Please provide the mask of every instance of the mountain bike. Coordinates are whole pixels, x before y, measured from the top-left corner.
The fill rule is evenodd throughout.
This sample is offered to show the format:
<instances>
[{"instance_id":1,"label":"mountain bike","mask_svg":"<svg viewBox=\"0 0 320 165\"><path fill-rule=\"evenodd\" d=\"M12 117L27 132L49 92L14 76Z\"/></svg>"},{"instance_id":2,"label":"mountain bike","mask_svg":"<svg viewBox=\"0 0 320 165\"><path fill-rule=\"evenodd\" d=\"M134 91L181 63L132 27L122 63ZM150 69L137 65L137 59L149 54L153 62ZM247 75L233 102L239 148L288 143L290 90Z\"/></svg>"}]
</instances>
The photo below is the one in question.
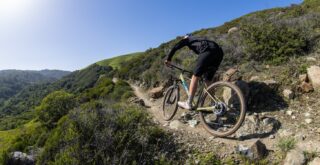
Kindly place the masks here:
<instances>
[{"instance_id":1,"label":"mountain bike","mask_svg":"<svg viewBox=\"0 0 320 165\"><path fill-rule=\"evenodd\" d=\"M192 111L199 112L200 120L206 130L213 135L219 137L225 137L230 135L237 131L243 122L245 118L246 110L246 102L242 92L239 87L232 83L223 81L219 81L212 84L208 86L205 83L203 78L201 77L199 81L198 89L200 89L197 93L194 100L193 105ZM187 78L190 79L192 72L189 71L172 64L168 65L169 68L178 70L181 72L179 78L175 76L171 76L170 80L174 84L167 88L164 94L163 105L162 107L164 120L168 121L172 119L175 115L178 109L178 102L180 98L180 86L182 86L188 97L189 93L187 82L185 75L188 75Z\"/></svg>"}]
</instances>

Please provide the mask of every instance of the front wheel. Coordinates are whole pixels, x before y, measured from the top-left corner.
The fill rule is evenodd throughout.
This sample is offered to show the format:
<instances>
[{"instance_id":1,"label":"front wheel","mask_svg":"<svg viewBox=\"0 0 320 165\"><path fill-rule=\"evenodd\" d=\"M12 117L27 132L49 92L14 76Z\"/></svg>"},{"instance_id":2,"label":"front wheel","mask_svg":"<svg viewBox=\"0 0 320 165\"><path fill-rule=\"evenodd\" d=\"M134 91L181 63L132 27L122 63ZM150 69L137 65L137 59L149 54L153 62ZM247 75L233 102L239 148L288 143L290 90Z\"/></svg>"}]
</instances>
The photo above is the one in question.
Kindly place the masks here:
<instances>
[{"instance_id":1,"label":"front wheel","mask_svg":"<svg viewBox=\"0 0 320 165\"><path fill-rule=\"evenodd\" d=\"M242 92L237 86L231 83L227 82L220 81L213 84L208 87L203 94L200 106L203 107L210 107L210 111L200 111L200 118L202 123L203 123L206 130L213 135L219 137L225 137L230 135L237 131L243 122L245 117L246 109L246 102Z\"/></svg>"},{"instance_id":2,"label":"front wheel","mask_svg":"<svg viewBox=\"0 0 320 165\"><path fill-rule=\"evenodd\" d=\"M173 85L166 90L163 102L162 111L163 109L163 116L164 120L168 121L172 119L176 113L178 108L179 94L179 86L175 85Z\"/></svg>"}]
</instances>

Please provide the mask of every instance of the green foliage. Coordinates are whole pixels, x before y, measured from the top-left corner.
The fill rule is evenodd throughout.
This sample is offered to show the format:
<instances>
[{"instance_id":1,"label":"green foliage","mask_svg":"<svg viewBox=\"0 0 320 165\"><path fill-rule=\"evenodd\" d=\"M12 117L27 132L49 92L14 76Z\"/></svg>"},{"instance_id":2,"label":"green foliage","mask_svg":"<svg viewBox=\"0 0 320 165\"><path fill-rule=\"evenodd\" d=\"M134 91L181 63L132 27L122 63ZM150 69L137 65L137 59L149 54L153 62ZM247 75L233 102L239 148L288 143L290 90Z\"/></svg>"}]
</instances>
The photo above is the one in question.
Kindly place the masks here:
<instances>
[{"instance_id":1,"label":"green foliage","mask_svg":"<svg viewBox=\"0 0 320 165\"><path fill-rule=\"evenodd\" d=\"M19 134L19 130L13 129L15 130L4 131L0 131L0 164L5 164L2 162L4 162L6 150L8 150L11 146L14 140L18 135Z\"/></svg>"},{"instance_id":2,"label":"green foliage","mask_svg":"<svg viewBox=\"0 0 320 165\"><path fill-rule=\"evenodd\" d=\"M25 151L26 147L32 144L35 142L33 137L35 137L43 130L39 122L31 121L23 126L23 127L7 131L0 131L0 164L6 164L5 161L7 160L9 152L16 151L21 148L21 151Z\"/></svg>"},{"instance_id":3,"label":"green foliage","mask_svg":"<svg viewBox=\"0 0 320 165\"><path fill-rule=\"evenodd\" d=\"M78 133L74 130L76 129L66 115L65 117L61 118L58 124L58 127L52 131L49 137L44 146L45 148L38 161L37 164L80 164L80 161L75 158L74 156L77 152L81 152L79 147L78 144L74 143L74 141L79 137ZM54 155L50 154L54 153Z\"/></svg>"},{"instance_id":4,"label":"green foliage","mask_svg":"<svg viewBox=\"0 0 320 165\"><path fill-rule=\"evenodd\" d=\"M279 147L281 151L286 153L287 152L295 147L296 142L294 138L293 138L287 137L289 138L281 138L278 142L277 146Z\"/></svg>"},{"instance_id":5,"label":"green foliage","mask_svg":"<svg viewBox=\"0 0 320 165\"><path fill-rule=\"evenodd\" d=\"M214 165L221 165L222 163L217 156L213 153L208 153L206 154L201 154L197 155L197 160L201 161L200 162L199 164L202 165L209 165L207 164Z\"/></svg>"},{"instance_id":6,"label":"green foliage","mask_svg":"<svg viewBox=\"0 0 320 165\"><path fill-rule=\"evenodd\" d=\"M299 72L300 73L302 74L307 73L307 71L308 65L306 64L302 64L302 66L301 64L298 70Z\"/></svg>"},{"instance_id":7,"label":"green foliage","mask_svg":"<svg viewBox=\"0 0 320 165\"><path fill-rule=\"evenodd\" d=\"M64 91L57 91L50 94L44 98L40 105L36 109L38 117L38 118L43 124L49 128L53 128L56 124L56 123L60 118L68 113L68 111L75 107L76 103L73 95L68 93Z\"/></svg>"},{"instance_id":8,"label":"green foliage","mask_svg":"<svg viewBox=\"0 0 320 165\"><path fill-rule=\"evenodd\" d=\"M94 87L92 88L87 89L86 91L81 94L80 98L81 102L88 102L88 101L107 97L114 89L114 84L111 79L104 77L103 77L99 79Z\"/></svg>"},{"instance_id":9,"label":"green foliage","mask_svg":"<svg viewBox=\"0 0 320 165\"><path fill-rule=\"evenodd\" d=\"M255 24L249 23L242 26L243 31L242 34L243 40L246 46L246 53L250 55L249 58L258 61L263 62L265 61L272 64L279 64L285 61L290 57L300 54L303 54L307 47L307 40L305 36L300 29L283 25L277 25L272 22L268 21L264 21L263 23L259 24Z\"/></svg>"},{"instance_id":10,"label":"green foliage","mask_svg":"<svg viewBox=\"0 0 320 165\"><path fill-rule=\"evenodd\" d=\"M303 15L306 14L307 10L300 5L296 5L292 6L293 7L287 9L286 11L285 9L286 13L284 16L284 18L288 18L292 17L295 18L293 17L298 17Z\"/></svg>"},{"instance_id":11,"label":"green foliage","mask_svg":"<svg viewBox=\"0 0 320 165\"><path fill-rule=\"evenodd\" d=\"M21 114L12 116L5 116L0 119L0 130L8 130L17 128L19 126L23 125L27 123L34 117L34 113L32 112L26 112Z\"/></svg>"},{"instance_id":12,"label":"green foliage","mask_svg":"<svg viewBox=\"0 0 320 165\"><path fill-rule=\"evenodd\" d=\"M115 85L113 92L110 94L110 98L113 100L121 100L121 98L125 99L129 97L128 96L132 95L132 90L129 84L126 82L122 80L120 80L116 82ZM126 94L125 96L123 95Z\"/></svg>"},{"instance_id":13,"label":"green foliage","mask_svg":"<svg viewBox=\"0 0 320 165\"><path fill-rule=\"evenodd\" d=\"M318 8L318 10L320 6L320 2L317 0L304 0L303 5L304 7L309 8L315 9Z\"/></svg>"},{"instance_id":14,"label":"green foliage","mask_svg":"<svg viewBox=\"0 0 320 165\"><path fill-rule=\"evenodd\" d=\"M85 69L73 72L71 74L57 82L52 86L55 86L57 90L62 88L70 92L75 93L79 93L89 88L93 87L101 75L106 75L111 76L112 72L112 68L109 66L102 66L95 64L93 64Z\"/></svg>"},{"instance_id":15,"label":"green foliage","mask_svg":"<svg viewBox=\"0 0 320 165\"><path fill-rule=\"evenodd\" d=\"M160 156L165 152L173 152L175 148L173 144L165 133L151 123L146 112L135 107L120 105L113 108L97 102L90 102L77 109L71 111L70 114L60 119L58 126L52 133L44 146L44 150L37 163L40 164L79 164L81 161L81 164L130 164L134 162L141 164L154 161L155 156Z\"/></svg>"},{"instance_id":16,"label":"green foliage","mask_svg":"<svg viewBox=\"0 0 320 165\"><path fill-rule=\"evenodd\" d=\"M34 146L32 145L39 146L37 143L40 137L44 135L43 134L47 133L47 129L39 122L32 121L22 126L24 127L19 128L19 132L20 132L19 136L16 137L11 146L9 150L10 151L16 151L29 152L27 149L28 146Z\"/></svg>"},{"instance_id":17,"label":"green foliage","mask_svg":"<svg viewBox=\"0 0 320 165\"><path fill-rule=\"evenodd\" d=\"M88 89L80 95L79 100L80 98L80 102L88 102L92 100L103 99L107 99L116 101L120 101L122 99L126 100L128 98L132 96L133 96L132 90L129 84L122 80L118 80L115 84L110 78L102 77L101 77L93 88Z\"/></svg>"},{"instance_id":18,"label":"green foliage","mask_svg":"<svg viewBox=\"0 0 320 165\"><path fill-rule=\"evenodd\" d=\"M140 52L136 52L138 53L133 53L125 55L119 56L112 58L100 61L95 64L97 64L103 66L110 66L115 69L119 69L121 68L121 64L128 61L132 60L132 59L140 56L144 53Z\"/></svg>"},{"instance_id":19,"label":"green foliage","mask_svg":"<svg viewBox=\"0 0 320 165\"><path fill-rule=\"evenodd\" d=\"M40 104L43 98L52 92L59 90L65 90L71 93L76 94L93 87L101 75L112 76L112 68L96 65L92 65L85 69L80 71L76 71L64 77L60 80L53 83L39 84L32 85L25 88L17 94L9 99L2 105L0 103L0 130L4 128L4 130L18 127L31 120L35 117L34 113L34 108ZM48 74L52 76L58 76L52 73L44 73L40 72L43 74ZM17 120L15 124L13 124L13 120Z\"/></svg>"},{"instance_id":20,"label":"green foliage","mask_svg":"<svg viewBox=\"0 0 320 165\"><path fill-rule=\"evenodd\" d=\"M18 93L24 88L29 85L34 84L39 84L47 82L52 82L56 80L69 73L69 72L55 70L31 71L9 70L4 70L0 71L0 105L4 103L4 101Z\"/></svg>"}]
</instances>

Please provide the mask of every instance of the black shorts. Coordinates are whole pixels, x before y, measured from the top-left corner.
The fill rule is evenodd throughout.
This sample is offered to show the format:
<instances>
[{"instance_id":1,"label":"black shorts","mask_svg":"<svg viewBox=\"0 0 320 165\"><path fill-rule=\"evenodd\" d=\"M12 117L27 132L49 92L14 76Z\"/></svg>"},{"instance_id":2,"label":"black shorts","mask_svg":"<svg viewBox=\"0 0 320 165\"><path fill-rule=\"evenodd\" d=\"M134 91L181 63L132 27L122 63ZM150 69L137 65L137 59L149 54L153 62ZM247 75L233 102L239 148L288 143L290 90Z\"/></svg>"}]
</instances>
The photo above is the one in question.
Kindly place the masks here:
<instances>
[{"instance_id":1,"label":"black shorts","mask_svg":"<svg viewBox=\"0 0 320 165\"><path fill-rule=\"evenodd\" d=\"M214 75L218 69L223 58L223 52L221 48L215 48L217 49L212 49L204 52L200 54L197 60L197 63L194 69L193 74L198 77L203 76L205 80L210 81L212 81Z\"/></svg>"}]
</instances>

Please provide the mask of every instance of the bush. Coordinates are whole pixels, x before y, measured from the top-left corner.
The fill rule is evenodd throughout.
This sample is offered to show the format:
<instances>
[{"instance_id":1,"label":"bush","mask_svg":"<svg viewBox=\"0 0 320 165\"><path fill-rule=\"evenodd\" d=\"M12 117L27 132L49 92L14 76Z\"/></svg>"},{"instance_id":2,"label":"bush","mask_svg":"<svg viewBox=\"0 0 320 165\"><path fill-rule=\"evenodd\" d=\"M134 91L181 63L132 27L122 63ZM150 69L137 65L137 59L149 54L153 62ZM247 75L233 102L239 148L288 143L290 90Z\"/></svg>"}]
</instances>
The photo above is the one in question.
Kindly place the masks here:
<instances>
[{"instance_id":1,"label":"bush","mask_svg":"<svg viewBox=\"0 0 320 165\"><path fill-rule=\"evenodd\" d=\"M252 24L252 22L247 24L243 24L242 29L242 33L243 41L245 44L245 50L248 55L250 59L261 62L267 62L273 64L279 64L285 61L290 57L300 54L304 53L307 47L307 40L305 36L301 31L301 30L296 28L283 25L277 25L270 21L265 21L260 24Z\"/></svg>"},{"instance_id":2,"label":"bush","mask_svg":"<svg viewBox=\"0 0 320 165\"><path fill-rule=\"evenodd\" d=\"M134 163L141 164L153 162L157 161L155 157L163 157L165 152L175 152L175 147L169 136L165 134L162 130L151 123L146 112L136 107L130 107L122 105L111 107L95 102L90 102L77 109L72 110L70 114L60 119L58 126L53 132L45 144L43 153L40 155L38 164L125 164L130 164ZM169 160L170 156L165 158Z\"/></svg>"},{"instance_id":3,"label":"bush","mask_svg":"<svg viewBox=\"0 0 320 165\"><path fill-rule=\"evenodd\" d=\"M57 91L50 94L44 98L40 105L36 109L38 117L38 118L43 124L49 128L51 128L55 127L56 123L60 118L68 113L68 111L75 107L76 103L73 95L68 93L64 91Z\"/></svg>"}]
</instances>

